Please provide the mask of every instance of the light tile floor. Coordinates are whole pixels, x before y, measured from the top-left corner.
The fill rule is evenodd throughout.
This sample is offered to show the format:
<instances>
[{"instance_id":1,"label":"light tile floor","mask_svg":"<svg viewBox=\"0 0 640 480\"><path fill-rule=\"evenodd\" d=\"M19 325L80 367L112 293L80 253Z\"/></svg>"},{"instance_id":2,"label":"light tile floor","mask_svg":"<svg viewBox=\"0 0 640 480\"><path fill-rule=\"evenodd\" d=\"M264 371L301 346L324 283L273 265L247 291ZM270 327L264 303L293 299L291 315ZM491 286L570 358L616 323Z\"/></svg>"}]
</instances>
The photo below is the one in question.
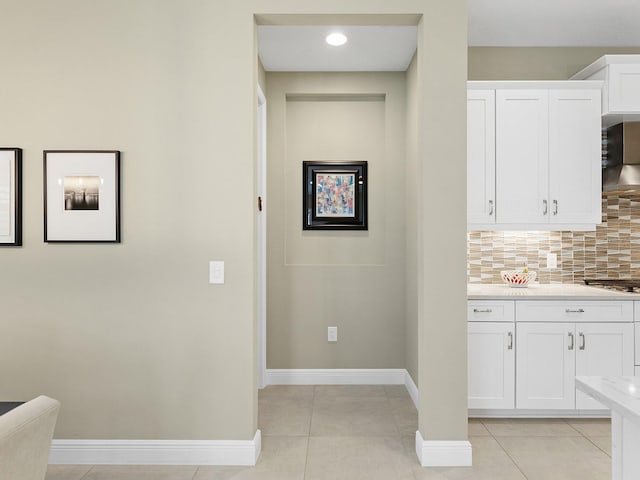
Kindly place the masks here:
<instances>
[{"instance_id":1,"label":"light tile floor","mask_svg":"<svg viewBox=\"0 0 640 480\"><path fill-rule=\"evenodd\" d=\"M45 480L362 480L607 480L611 478L611 447L610 422L605 419L561 419L545 420L471 419L469 423L469 437L473 447L473 467L459 468L421 468L415 454L414 434L417 428L417 412L404 386L271 386L259 393L259 425L263 438L263 450L256 467L108 466L50 466Z\"/></svg>"}]
</instances>

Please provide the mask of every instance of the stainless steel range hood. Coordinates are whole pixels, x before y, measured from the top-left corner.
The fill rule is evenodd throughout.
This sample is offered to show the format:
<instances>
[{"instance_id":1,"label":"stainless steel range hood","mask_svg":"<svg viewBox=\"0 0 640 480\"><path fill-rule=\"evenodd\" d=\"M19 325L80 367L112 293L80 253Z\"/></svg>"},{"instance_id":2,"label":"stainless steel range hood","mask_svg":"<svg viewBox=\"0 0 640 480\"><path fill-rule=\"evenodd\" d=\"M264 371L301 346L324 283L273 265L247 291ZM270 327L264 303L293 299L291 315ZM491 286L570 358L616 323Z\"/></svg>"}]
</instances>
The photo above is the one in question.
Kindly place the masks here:
<instances>
[{"instance_id":1,"label":"stainless steel range hood","mask_svg":"<svg viewBox=\"0 0 640 480\"><path fill-rule=\"evenodd\" d=\"M603 162L603 192L607 193L629 191L636 191L640 193L640 122L625 122L607 128L607 143L606 156Z\"/></svg>"}]
</instances>

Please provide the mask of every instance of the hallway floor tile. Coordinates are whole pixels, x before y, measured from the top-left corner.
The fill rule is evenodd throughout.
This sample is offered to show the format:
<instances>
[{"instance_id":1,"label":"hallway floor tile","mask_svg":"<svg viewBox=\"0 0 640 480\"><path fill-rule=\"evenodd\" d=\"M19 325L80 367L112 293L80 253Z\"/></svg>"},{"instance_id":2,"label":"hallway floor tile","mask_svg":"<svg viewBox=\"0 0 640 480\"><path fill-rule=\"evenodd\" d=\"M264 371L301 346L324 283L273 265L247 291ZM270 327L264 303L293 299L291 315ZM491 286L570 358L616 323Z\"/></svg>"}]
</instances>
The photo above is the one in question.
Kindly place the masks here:
<instances>
[{"instance_id":1,"label":"hallway floor tile","mask_svg":"<svg viewBox=\"0 0 640 480\"><path fill-rule=\"evenodd\" d=\"M262 453L255 467L181 466L108 466L50 465L45 480L544 480L609 480L611 476L611 443L610 420L603 419L470 419L468 432L473 451L473 466L452 468L421 468L415 453L415 432L418 426L418 414L404 386L270 386L259 392L259 427L262 433Z\"/></svg>"}]
</instances>

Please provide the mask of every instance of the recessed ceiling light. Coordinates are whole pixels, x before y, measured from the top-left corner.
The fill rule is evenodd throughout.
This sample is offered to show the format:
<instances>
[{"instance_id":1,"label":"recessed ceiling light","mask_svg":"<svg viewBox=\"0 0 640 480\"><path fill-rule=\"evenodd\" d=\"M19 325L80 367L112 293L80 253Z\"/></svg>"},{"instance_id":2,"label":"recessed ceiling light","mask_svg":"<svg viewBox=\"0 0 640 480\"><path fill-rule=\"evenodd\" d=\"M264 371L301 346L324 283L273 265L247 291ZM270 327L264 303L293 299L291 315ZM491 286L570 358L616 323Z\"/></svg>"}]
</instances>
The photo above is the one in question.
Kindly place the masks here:
<instances>
[{"instance_id":1,"label":"recessed ceiling light","mask_svg":"<svg viewBox=\"0 0 640 480\"><path fill-rule=\"evenodd\" d=\"M347 38L344 34L336 32L337 33L332 33L327 36L326 38L326 42L330 45L335 46L339 46L343 45L347 42Z\"/></svg>"}]
</instances>

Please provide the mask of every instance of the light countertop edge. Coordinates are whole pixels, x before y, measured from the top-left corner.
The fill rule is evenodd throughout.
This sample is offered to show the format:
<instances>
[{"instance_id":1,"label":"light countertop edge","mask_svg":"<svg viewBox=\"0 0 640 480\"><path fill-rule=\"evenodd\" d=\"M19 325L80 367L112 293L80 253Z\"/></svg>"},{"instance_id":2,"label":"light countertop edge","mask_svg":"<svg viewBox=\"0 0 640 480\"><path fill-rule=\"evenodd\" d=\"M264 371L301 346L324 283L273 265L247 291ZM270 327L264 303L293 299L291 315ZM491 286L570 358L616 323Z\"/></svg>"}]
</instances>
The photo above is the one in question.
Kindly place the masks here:
<instances>
[{"instance_id":1,"label":"light countertop edge","mask_svg":"<svg viewBox=\"0 0 640 480\"><path fill-rule=\"evenodd\" d=\"M502 284L489 284L469 283L467 287L467 300L584 300L640 300L640 293L620 292L597 287L575 284L542 284L534 283L525 288L515 288Z\"/></svg>"},{"instance_id":2,"label":"light countertop edge","mask_svg":"<svg viewBox=\"0 0 640 480\"><path fill-rule=\"evenodd\" d=\"M577 389L586 393L612 410L616 411L633 422L640 427L640 377L625 376L621 377L599 376L576 376L575 381Z\"/></svg>"}]
</instances>

